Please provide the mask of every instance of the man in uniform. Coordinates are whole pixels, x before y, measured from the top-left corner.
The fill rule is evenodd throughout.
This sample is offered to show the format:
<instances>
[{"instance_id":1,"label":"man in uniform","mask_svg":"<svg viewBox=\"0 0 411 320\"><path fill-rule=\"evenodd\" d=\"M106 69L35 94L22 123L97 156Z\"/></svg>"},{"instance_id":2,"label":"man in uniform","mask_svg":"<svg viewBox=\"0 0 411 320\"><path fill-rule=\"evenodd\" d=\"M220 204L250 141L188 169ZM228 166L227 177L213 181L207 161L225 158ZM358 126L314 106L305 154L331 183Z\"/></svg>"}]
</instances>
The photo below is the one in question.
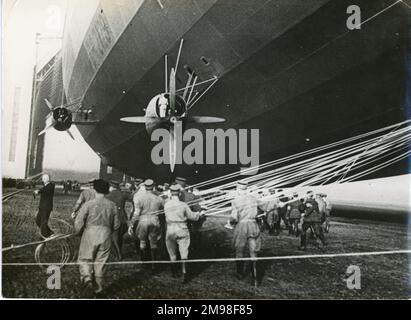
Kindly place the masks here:
<instances>
[{"instance_id":1,"label":"man in uniform","mask_svg":"<svg viewBox=\"0 0 411 320\"><path fill-rule=\"evenodd\" d=\"M177 184L170 187L171 199L165 203L164 208L166 222L167 226L166 239L166 245L171 261L176 261L178 252L182 261L182 279L183 283L187 283L187 273L184 260L188 259L190 240L190 234L187 223L189 221L198 221L202 215L198 212L193 212L188 205L179 199L180 188ZM173 277L177 277L177 270L178 266L175 264L171 264Z\"/></svg>"},{"instance_id":2,"label":"man in uniform","mask_svg":"<svg viewBox=\"0 0 411 320\"><path fill-rule=\"evenodd\" d=\"M88 188L82 191L77 201L76 202L71 215L72 219L76 218L78 212L82 206L84 204L89 201L94 199L96 195L96 191L94 190L93 185L94 181L89 181L88 186Z\"/></svg>"},{"instance_id":3,"label":"man in uniform","mask_svg":"<svg viewBox=\"0 0 411 320\"><path fill-rule=\"evenodd\" d=\"M325 223L324 230L327 234L328 233L330 228L330 214L332 207L331 203L328 201L327 196L326 194L322 194L322 198L325 204L325 218L324 225Z\"/></svg>"},{"instance_id":4,"label":"man in uniform","mask_svg":"<svg viewBox=\"0 0 411 320\"><path fill-rule=\"evenodd\" d=\"M269 200L261 201L260 200L259 209L266 213L266 218L265 220L268 227L269 234L272 235L278 235L280 231L279 231L277 227L280 219L278 210L279 204L279 199L276 197L274 197L275 191L271 191L271 195Z\"/></svg>"},{"instance_id":5,"label":"man in uniform","mask_svg":"<svg viewBox=\"0 0 411 320\"><path fill-rule=\"evenodd\" d=\"M275 227L278 233L282 232L281 231L281 221L282 219L287 230L288 228L288 221L286 216L287 212L287 206L286 202L290 201L289 200L289 198L285 196L284 196L282 188L277 191L279 194L279 202L278 207L279 219Z\"/></svg>"},{"instance_id":6,"label":"man in uniform","mask_svg":"<svg viewBox=\"0 0 411 320\"><path fill-rule=\"evenodd\" d=\"M125 209L125 205L127 201L133 202L132 197L130 193L120 191L120 183L116 181L110 181L110 193L105 197L109 200L115 203L117 207L118 214L118 218L120 222L120 228L113 233L113 242L118 260L122 260L122 249L123 237L125 233L127 233L129 217L127 215Z\"/></svg>"},{"instance_id":7,"label":"man in uniform","mask_svg":"<svg viewBox=\"0 0 411 320\"><path fill-rule=\"evenodd\" d=\"M256 198L248 193L247 189L248 185L247 182L240 181L237 186L237 194L232 203L232 212L230 218L230 224L236 224L234 231L233 243L236 253L236 258L243 258L246 247L248 247L251 258L256 258L261 247L260 230L256 220L258 209L257 210L258 203ZM237 277L241 280L244 276L244 261L237 261L236 264ZM255 287L257 284L257 266L256 261L252 261L252 276Z\"/></svg>"},{"instance_id":8,"label":"man in uniform","mask_svg":"<svg viewBox=\"0 0 411 320\"><path fill-rule=\"evenodd\" d=\"M315 196L315 199L318 204L318 207L320 215L320 226L322 232L323 230L323 224L325 221L325 216L326 204L322 197L322 195L321 193L317 193Z\"/></svg>"},{"instance_id":9,"label":"man in uniform","mask_svg":"<svg viewBox=\"0 0 411 320\"><path fill-rule=\"evenodd\" d=\"M145 193L136 194L133 199L134 203L134 212L129 227L128 234L133 235L133 227L137 220L139 220L136 229L136 235L140 242L140 247L141 257L143 261L149 261L151 256L151 260L153 261L157 259L158 243L161 238L161 229L159 217L164 205L164 201L158 196L153 193L154 181L148 178L144 183ZM147 252L147 241L150 246L150 253ZM152 271L155 272L154 263L152 266Z\"/></svg>"},{"instance_id":10,"label":"man in uniform","mask_svg":"<svg viewBox=\"0 0 411 320\"><path fill-rule=\"evenodd\" d=\"M301 237L300 250L306 250L307 230L311 227L316 236L321 242L322 246L318 246L322 249L325 244L325 241L320 224L321 222L321 214L320 214L317 201L314 198L312 191L307 191L307 198L304 204L304 210L302 228Z\"/></svg>"},{"instance_id":11,"label":"man in uniform","mask_svg":"<svg viewBox=\"0 0 411 320\"><path fill-rule=\"evenodd\" d=\"M104 197L109 191L109 184L105 181L100 179L93 182L96 193L95 199L86 202L81 208L75 219L74 226L76 234L81 235L81 240L78 257L80 275L83 286L83 295L88 298L92 296L94 292L97 297L102 296L103 288L103 281L105 266L110 254L112 238L112 233L120 228L116 204Z\"/></svg>"},{"instance_id":12,"label":"man in uniform","mask_svg":"<svg viewBox=\"0 0 411 320\"><path fill-rule=\"evenodd\" d=\"M179 199L184 202L189 206L192 211L197 212L201 212L202 209L199 203L200 197L196 196L192 191L192 188L188 188L186 179L182 177L177 177L175 181L176 185L180 186L180 190ZM201 235L200 230L202 226L205 221L205 216L202 216L200 220L194 221L188 221L188 227L190 232L191 242L190 252L196 252L200 245L201 241Z\"/></svg>"},{"instance_id":13,"label":"man in uniform","mask_svg":"<svg viewBox=\"0 0 411 320\"><path fill-rule=\"evenodd\" d=\"M53 200L55 187L54 183L50 181L50 176L47 174L42 175L43 188L34 191L34 195L40 194L39 209L36 218L36 223L40 230L40 236L43 238L48 238L54 234L52 230L49 227L48 223L51 212L53 208Z\"/></svg>"},{"instance_id":14,"label":"man in uniform","mask_svg":"<svg viewBox=\"0 0 411 320\"><path fill-rule=\"evenodd\" d=\"M294 192L293 195L293 200L292 200L288 203L287 210L287 215L289 223L289 234L292 235L299 236L298 224L299 224L301 217L301 215L304 209L303 205L298 197L298 193Z\"/></svg>"}]
</instances>

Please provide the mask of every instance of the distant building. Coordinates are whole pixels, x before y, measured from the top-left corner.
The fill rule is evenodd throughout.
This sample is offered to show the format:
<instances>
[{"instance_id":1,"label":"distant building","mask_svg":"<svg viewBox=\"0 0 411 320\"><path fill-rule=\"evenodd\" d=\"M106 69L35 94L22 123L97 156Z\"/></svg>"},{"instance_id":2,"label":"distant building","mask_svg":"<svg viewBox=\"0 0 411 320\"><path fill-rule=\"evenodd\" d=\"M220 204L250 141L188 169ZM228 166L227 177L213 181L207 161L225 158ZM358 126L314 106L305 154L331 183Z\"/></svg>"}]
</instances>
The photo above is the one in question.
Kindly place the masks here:
<instances>
[{"instance_id":1,"label":"distant building","mask_svg":"<svg viewBox=\"0 0 411 320\"><path fill-rule=\"evenodd\" d=\"M59 51L42 69L37 72L33 80L33 92L31 109L30 126L26 170L26 177L31 177L40 173L43 171L43 161L45 142L45 135L37 136L45 128L45 120L50 110L48 108L45 103L44 99L48 99L53 106L65 103L65 98L63 90L62 65L62 59L61 54Z\"/></svg>"}]
</instances>

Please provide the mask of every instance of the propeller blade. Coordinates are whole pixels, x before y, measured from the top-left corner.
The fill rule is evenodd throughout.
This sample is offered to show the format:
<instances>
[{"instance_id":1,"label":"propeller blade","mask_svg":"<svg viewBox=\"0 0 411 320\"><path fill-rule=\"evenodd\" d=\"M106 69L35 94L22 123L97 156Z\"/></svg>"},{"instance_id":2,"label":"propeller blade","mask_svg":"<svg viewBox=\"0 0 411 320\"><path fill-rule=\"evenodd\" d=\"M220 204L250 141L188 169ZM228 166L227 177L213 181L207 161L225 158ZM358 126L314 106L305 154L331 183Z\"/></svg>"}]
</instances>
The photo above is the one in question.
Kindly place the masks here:
<instances>
[{"instance_id":1,"label":"propeller blade","mask_svg":"<svg viewBox=\"0 0 411 320\"><path fill-rule=\"evenodd\" d=\"M135 123L146 123L154 120L158 118L153 117L135 116L131 117L125 117L120 119L120 121L124 122Z\"/></svg>"},{"instance_id":2,"label":"propeller blade","mask_svg":"<svg viewBox=\"0 0 411 320\"><path fill-rule=\"evenodd\" d=\"M181 126L181 121L180 123L179 121L174 124L170 124L170 137L169 144L170 164L170 168L171 172L174 172L174 170L176 162L177 148L177 144L178 126Z\"/></svg>"},{"instance_id":3,"label":"propeller blade","mask_svg":"<svg viewBox=\"0 0 411 320\"><path fill-rule=\"evenodd\" d=\"M171 69L170 78L170 99L170 103L171 115L174 115L175 113L175 99L176 89L175 78L176 76L174 68Z\"/></svg>"},{"instance_id":4,"label":"propeller blade","mask_svg":"<svg viewBox=\"0 0 411 320\"><path fill-rule=\"evenodd\" d=\"M226 120L226 119L218 117L200 116L191 116L193 117L189 117L188 120L190 122L202 124L202 123L205 124L210 123L208 124L214 123L218 123L225 122Z\"/></svg>"},{"instance_id":5,"label":"propeller blade","mask_svg":"<svg viewBox=\"0 0 411 320\"><path fill-rule=\"evenodd\" d=\"M47 131L51 128L55 126L54 125L57 123L54 121L53 121L43 129L38 135L39 136L43 135Z\"/></svg>"},{"instance_id":6,"label":"propeller blade","mask_svg":"<svg viewBox=\"0 0 411 320\"><path fill-rule=\"evenodd\" d=\"M72 124L79 125L95 125L99 123L101 121L97 120L91 120L87 121L73 121Z\"/></svg>"},{"instance_id":7,"label":"propeller blade","mask_svg":"<svg viewBox=\"0 0 411 320\"><path fill-rule=\"evenodd\" d=\"M50 102L46 99L44 99L45 102L47 106L50 110L53 110L54 108Z\"/></svg>"},{"instance_id":8,"label":"propeller blade","mask_svg":"<svg viewBox=\"0 0 411 320\"><path fill-rule=\"evenodd\" d=\"M66 131L69 136L74 140L75 140L74 136L73 135L69 129L66 130Z\"/></svg>"}]
</instances>

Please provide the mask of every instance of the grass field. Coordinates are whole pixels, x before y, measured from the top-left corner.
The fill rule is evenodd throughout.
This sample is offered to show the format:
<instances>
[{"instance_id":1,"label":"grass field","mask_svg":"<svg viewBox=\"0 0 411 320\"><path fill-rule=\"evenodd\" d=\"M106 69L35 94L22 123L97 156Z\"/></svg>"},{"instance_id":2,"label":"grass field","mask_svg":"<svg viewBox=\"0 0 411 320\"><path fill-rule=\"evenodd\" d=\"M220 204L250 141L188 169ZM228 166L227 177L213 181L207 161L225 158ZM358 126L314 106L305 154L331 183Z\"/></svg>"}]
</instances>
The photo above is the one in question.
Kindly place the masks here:
<instances>
[{"instance_id":1,"label":"grass field","mask_svg":"<svg viewBox=\"0 0 411 320\"><path fill-rule=\"evenodd\" d=\"M402 254L382 256L345 257L270 261L260 262L259 266L263 279L258 289L251 286L249 276L240 282L234 276L235 267L233 262L211 262L190 264L191 281L184 285L170 276L169 268L165 266L158 274L154 275L135 264L108 266L106 277L107 297L132 299L147 298L191 298L195 299L214 298L289 299L363 299L372 298L383 299L400 298L405 299L410 297L410 255ZM395 250L411 248L410 232L408 225L373 221L333 218L333 225L330 234L326 235L327 241L326 253L358 252L369 251ZM61 290L48 290L46 284L49 274L38 266L12 266L2 265L3 283L2 293L4 297L54 298L79 298L80 287L78 266L65 266L62 270ZM31 193L25 191L3 204L3 224L2 235L3 247L39 240L38 232L34 222L38 200L33 198ZM234 257L234 252L231 246L232 232L224 228L225 219L217 218L209 218L203 226L201 236L201 249L191 253L192 258L217 258ZM263 244L261 256L270 256L304 254L320 254L321 252L311 243L304 253L298 251L299 239L291 236L284 230L279 236L262 235ZM62 219L71 223L69 216L77 196L56 194L52 218ZM34 262L34 246L3 253L3 263L16 262ZM361 271L361 290L348 289L346 283L346 272L349 265L358 265ZM133 242L127 237L124 248L124 260L130 261L138 259ZM49 244L49 253L43 257L44 261L51 262L59 258L59 244ZM50 225L62 232L68 232L69 228L58 220L52 220ZM70 241L73 248L72 254L75 259L79 242L77 238ZM162 247L162 258L167 260L167 254Z\"/></svg>"}]
</instances>

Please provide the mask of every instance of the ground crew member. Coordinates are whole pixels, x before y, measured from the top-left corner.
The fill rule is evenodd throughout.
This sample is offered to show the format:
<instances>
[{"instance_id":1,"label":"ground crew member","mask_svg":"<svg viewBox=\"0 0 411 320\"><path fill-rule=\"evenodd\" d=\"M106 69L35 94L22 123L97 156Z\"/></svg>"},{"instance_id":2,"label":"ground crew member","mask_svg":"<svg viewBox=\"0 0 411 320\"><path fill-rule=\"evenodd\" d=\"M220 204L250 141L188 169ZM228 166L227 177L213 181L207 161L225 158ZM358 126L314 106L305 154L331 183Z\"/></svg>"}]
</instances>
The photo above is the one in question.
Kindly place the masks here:
<instances>
[{"instance_id":1,"label":"ground crew member","mask_svg":"<svg viewBox=\"0 0 411 320\"><path fill-rule=\"evenodd\" d=\"M77 214L80 209L82 205L89 201L94 199L96 195L96 192L92 186L93 186L94 180L93 181L89 181L88 186L88 188L82 191L73 209L73 211L71 215L72 219L75 219Z\"/></svg>"},{"instance_id":2,"label":"ground crew member","mask_svg":"<svg viewBox=\"0 0 411 320\"><path fill-rule=\"evenodd\" d=\"M94 181L93 184L96 194L95 199L86 202L81 208L75 220L74 227L76 234L81 235L81 240L78 257L80 275L83 286L83 295L88 298L95 293L97 297L102 296L103 292L103 281L105 266L110 254L112 238L112 233L120 228L116 204L104 197L109 191L109 184L105 181L100 179Z\"/></svg>"},{"instance_id":3,"label":"ground crew member","mask_svg":"<svg viewBox=\"0 0 411 320\"><path fill-rule=\"evenodd\" d=\"M299 236L299 231L298 226L300 222L301 216L302 213L304 209L303 205L298 197L298 193L294 192L293 195L293 200L292 200L288 203L287 210L287 216L289 224L288 223L289 230L289 234L292 235Z\"/></svg>"},{"instance_id":4,"label":"ground crew member","mask_svg":"<svg viewBox=\"0 0 411 320\"><path fill-rule=\"evenodd\" d=\"M110 181L110 193L105 197L109 200L115 203L117 207L119 222L120 220L120 228L113 233L113 242L115 250L118 260L122 260L122 249L123 237L126 232L127 234L129 217L127 215L125 209L125 205L127 201L133 202L132 197L130 193L120 191L120 183L116 181Z\"/></svg>"},{"instance_id":5,"label":"ground crew member","mask_svg":"<svg viewBox=\"0 0 411 320\"><path fill-rule=\"evenodd\" d=\"M142 179L138 179L135 181L136 189L136 193L135 191L134 196L144 194L145 192L144 181Z\"/></svg>"},{"instance_id":6,"label":"ground crew member","mask_svg":"<svg viewBox=\"0 0 411 320\"><path fill-rule=\"evenodd\" d=\"M170 189L170 184L166 183L164 183L163 187L163 191L161 197L165 200L167 200L171 198L171 193L169 189Z\"/></svg>"},{"instance_id":7,"label":"ground crew member","mask_svg":"<svg viewBox=\"0 0 411 320\"><path fill-rule=\"evenodd\" d=\"M43 238L47 238L53 235L53 231L49 227L48 222L51 212L53 209L53 200L55 187L54 183L50 181L50 176L47 174L42 175L43 188L34 191L34 195L40 194L39 209L36 218L36 223L40 230L40 236Z\"/></svg>"},{"instance_id":8,"label":"ground crew member","mask_svg":"<svg viewBox=\"0 0 411 320\"><path fill-rule=\"evenodd\" d=\"M317 193L315 196L315 199L318 204L319 211L320 215L320 227L323 232L323 224L325 221L325 214L326 204L322 197L322 195L321 193Z\"/></svg>"},{"instance_id":9,"label":"ground crew member","mask_svg":"<svg viewBox=\"0 0 411 320\"><path fill-rule=\"evenodd\" d=\"M260 230L256 220L258 209L257 210L258 203L256 198L248 193L247 189L248 185L247 182L240 181L237 186L237 194L232 203L232 212L230 218L230 224L236 224L234 231L233 243L236 253L236 258L243 258L244 254L245 248L248 247L251 258L256 258L261 247ZM236 264L237 277L240 279L244 278L244 261L237 261ZM257 266L256 261L253 260L251 274L255 285L257 285Z\"/></svg>"},{"instance_id":10,"label":"ground crew member","mask_svg":"<svg viewBox=\"0 0 411 320\"><path fill-rule=\"evenodd\" d=\"M284 196L284 195L279 196L279 204L278 206L279 220L275 226L276 229L279 234L281 231L281 221L282 219L286 228L287 230L288 228L288 221L286 216L287 212L287 206L286 202L290 201L289 200L289 198ZM283 190L281 189L277 191L280 193L283 193Z\"/></svg>"},{"instance_id":11,"label":"ground crew member","mask_svg":"<svg viewBox=\"0 0 411 320\"><path fill-rule=\"evenodd\" d=\"M279 198L275 197L269 200L265 201L263 201L259 206L260 209L266 213L266 223L268 227L269 233L271 235L278 235L279 231L277 227L280 219L278 210L279 206Z\"/></svg>"},{"instance_id":12,"label":"ground crew member","mask_svg":"<svg viewBox=\"0 0 411 320\"><path fill-rule=\"evenodd\" d=\"M132 236L134 224L139 220L136 229L136 235L140 242L140 252L142 261L149 261L151 255L151 260L153 261L157 260L158 243L161 238L161 227L159 217L160 212L161 214L165 202L158 196L153 193L154 181L148 178L144 183L145 193L136 194L133 199L134 203L134 212L131 221L130 221L128 233ZM147 241L150 246L150 253L147 249ZM152 272L156 271L153 263L152 268Z\"/></svg>"},{"instance_id":13,"label":"ground crew member","mask_svg":"<svg viewBox=\"0 0 411 320\"><path fill-rule=\"evenodd\" d=\"M322 198L325 203L325 219L324 224L325 222L324 230L327 234L329 232L330 226L330 214L332 207L331 203L328 201L327 196L326 194L322 194Z\"/></svg>"},{"instance_id":14,"label":"ground crew member","mask_svg":"<svg viewBox=\"0 0 411 320\"><path fill-rule=\"evenodd\" d=\"M178 252L179 252L182 263L182 279L183 283L187 283L187 272L184 260L188 259L190 240L190 234L187 223L189 221L198 221L203 215L198 212L193 212L188 205L179 199L180 188L177 184L170 187L171 199L165 203L164 208L166 222L167 226L166 237L166 247L171 261L176 261ZM176 263L171 265L173 277L177 277L178 271L177 273L178 266Z\"/></svg>"},{"instance_id":15,"label":"ground crew member","mask_svg":"<svg viewBox=\"0 0 411 320\"><path fill-rule=\"evenodd\" d=\"M180 186L180 190L179 199L184 202L189 206L192 211L197 212L201 212L202 209L199 203L200 197L196 196L190 189L192 190L192 188L188 188L186 179L181 177L177 177L175 181L176 185ZM205 216L202 216L202 218L196 221L188 221L188 226L190 233L190 252L197 252L197 250L200 246L201 242L201 235L200 230L202 226L205 221Z\"/></svg>"},{"instance_id":16,"label":"ground crew member","mask_svg":"<svg viewBox=\"0 0 411 320\"><path fill-rule=\"evenodd\" d=\"M320 249L323 249L325 242L324 236L320 225L321 219L321 214L320 214L317 201L314 199L312 191L307 191L307 198L304 204L304 208L302 228L301 237L300 250L306 250L306 239L307 235L306 235L308 228L312 228L316 237L321 241Z\"/></svg>"}]
</instances>

